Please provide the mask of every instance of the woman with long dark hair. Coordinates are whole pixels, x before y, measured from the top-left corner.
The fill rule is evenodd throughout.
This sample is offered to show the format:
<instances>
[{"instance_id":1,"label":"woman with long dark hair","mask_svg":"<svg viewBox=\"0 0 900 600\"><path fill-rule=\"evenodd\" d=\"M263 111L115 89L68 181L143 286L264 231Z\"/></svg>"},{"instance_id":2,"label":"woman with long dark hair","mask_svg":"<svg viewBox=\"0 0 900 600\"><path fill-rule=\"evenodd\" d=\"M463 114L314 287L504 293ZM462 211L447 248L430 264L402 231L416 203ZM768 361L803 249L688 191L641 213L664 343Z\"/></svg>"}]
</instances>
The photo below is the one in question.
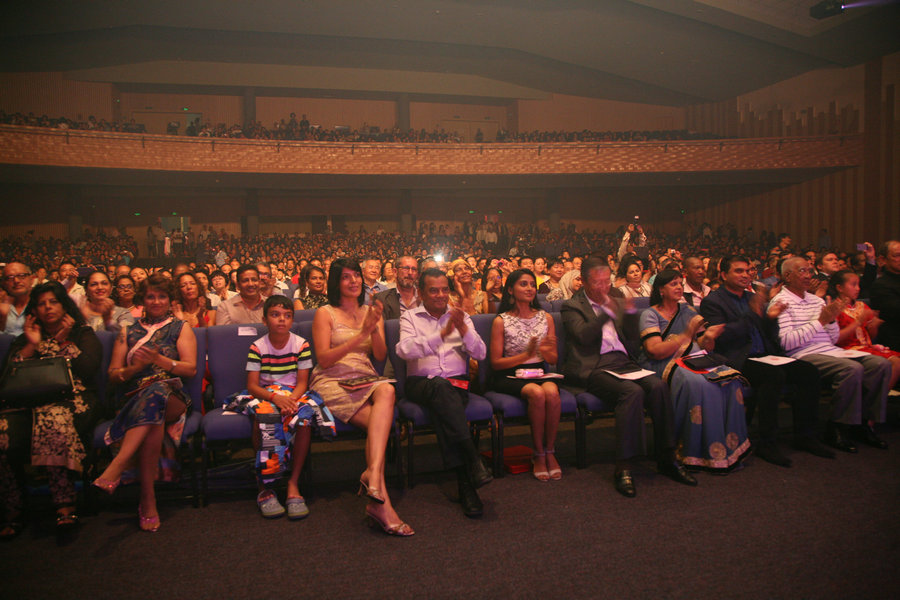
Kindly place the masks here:
<instances>
[{"instance_id":1,"label":"woman with long dark hair","mask_svg":"<svg viewBox=\"0 0 900 600\"><path fill-rule=\"evenodd\" d=\"M544 369L544 363L556 364L557 350L553 318L541 309L536 298L537 292L536 279L532 271L520 268L510 274L505 284L498 314L492 323L490 358L493 371L492 388L496 391L521 397L527 401L534 450L533 463L533 475L540 481L561 479L561 469L555 457L555 445L561 409L558 386L551 380L517 378L516 371L520 369Z\"/></svg>"}]
</instances>

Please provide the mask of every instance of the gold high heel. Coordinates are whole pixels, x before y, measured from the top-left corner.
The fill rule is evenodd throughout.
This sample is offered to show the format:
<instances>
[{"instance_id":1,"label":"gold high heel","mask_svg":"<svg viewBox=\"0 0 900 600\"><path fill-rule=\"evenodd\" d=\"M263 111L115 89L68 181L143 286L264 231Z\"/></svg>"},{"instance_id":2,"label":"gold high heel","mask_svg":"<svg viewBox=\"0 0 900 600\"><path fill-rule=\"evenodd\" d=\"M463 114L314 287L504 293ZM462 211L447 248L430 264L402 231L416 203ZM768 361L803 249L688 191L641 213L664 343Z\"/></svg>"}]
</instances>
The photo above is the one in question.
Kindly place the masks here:
<instances>
[{"instance_id":1,"label":"gold high heel","mask_svg":"<svg viewBox=\"0 0 900 600\"><path fill-rule=\"evenodd\" d=\"M373 501L380 504L384 504L385 500L381 493L377 488L371 487L360 477L360 487L357 494L360 497L364 495Z\"/></svg>"},{"instance_id":2,"label":"gold high heel","mask_svg":"<svg viewBox=\"0 0 900 600\"><path fill-rule=\"evenodd\" d=\"M407 537L414 535L415 531L406 523L401 521L399 524L389 525L378 517L370 512L367 505L366 512L367 521L370 527L380 526L385 533L392 536Z\"/></svg>"}]
</instances>

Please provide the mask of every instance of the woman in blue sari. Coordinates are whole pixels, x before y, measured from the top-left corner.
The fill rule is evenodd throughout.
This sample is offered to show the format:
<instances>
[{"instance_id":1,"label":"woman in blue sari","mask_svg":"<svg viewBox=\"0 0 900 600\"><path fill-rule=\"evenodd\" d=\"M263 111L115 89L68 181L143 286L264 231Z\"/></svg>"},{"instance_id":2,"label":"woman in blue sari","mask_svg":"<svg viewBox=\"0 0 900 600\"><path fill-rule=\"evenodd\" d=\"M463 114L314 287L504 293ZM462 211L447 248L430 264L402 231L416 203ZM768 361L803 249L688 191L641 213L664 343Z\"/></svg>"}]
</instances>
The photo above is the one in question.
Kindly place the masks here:
<instances>
[{"instance_id":1,"label":"woman in blue sari","mask_svg":"<svg viewBox=\"0 0 900 600\"><path fill-rule=\"evenodd\" d=\"M683 287L681 272L669 269L658 274L653 284L650 300L651 307L643 312L640 319L640 325L643 354L641 362L645 368L652 370L669 383L675 414L676 450L678 457L687 468L702 469L724 474L733 469L750 448L742 392L741 380L738 373L732 371L718 381L711 381L702 368L690 368L683 360L692 355L703 354L714 347L716 337L721 334L724 325L706 326L702 317L682 301Z\"/></svg>"}]
</instances>

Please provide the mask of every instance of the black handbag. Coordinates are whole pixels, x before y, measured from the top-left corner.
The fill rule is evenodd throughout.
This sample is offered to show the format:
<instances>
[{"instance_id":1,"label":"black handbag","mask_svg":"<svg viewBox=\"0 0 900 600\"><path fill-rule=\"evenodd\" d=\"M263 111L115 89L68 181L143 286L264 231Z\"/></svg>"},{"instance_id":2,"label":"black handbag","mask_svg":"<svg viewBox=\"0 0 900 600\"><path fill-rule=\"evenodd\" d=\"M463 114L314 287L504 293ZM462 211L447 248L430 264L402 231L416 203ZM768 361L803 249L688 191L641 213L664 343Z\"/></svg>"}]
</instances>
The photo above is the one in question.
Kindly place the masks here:
<instances>
[{"instance_id":1,"label":"black handbag","mask_svg":"<svg viewBox=\"0 0 900 600\"><path fill-rule=\"evenodd\" d=\"M50 358L32 359L18 362L10 361L0 383L0 408L32 408L49 404L70 401L74 395L74 381L69 360L64 357L48 357Z\"/></svg>"}]
</instances>

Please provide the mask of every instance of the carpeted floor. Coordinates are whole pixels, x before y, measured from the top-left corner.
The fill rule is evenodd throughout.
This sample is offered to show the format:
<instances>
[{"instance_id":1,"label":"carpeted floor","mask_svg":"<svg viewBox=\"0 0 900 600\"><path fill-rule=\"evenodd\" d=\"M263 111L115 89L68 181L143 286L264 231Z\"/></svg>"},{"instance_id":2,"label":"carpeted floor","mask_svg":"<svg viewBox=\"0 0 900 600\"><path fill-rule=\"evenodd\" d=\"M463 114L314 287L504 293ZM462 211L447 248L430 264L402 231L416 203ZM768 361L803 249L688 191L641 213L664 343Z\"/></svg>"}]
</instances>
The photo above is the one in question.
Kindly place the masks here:
<instances>
[{"instance_id":1,"label":"carpeted floor","mask_svg":"<svg viewBox=\"0 0 900 600\"><path fill-rule=\"evenodd\" d=\"M607 420L589 428L590 466L575 470L571 423L564 426L558 446L565 473L561 482L540 483L527 474L503 477L482 490L487 512L481 520L467 520L453 500L455 481L441 473L432 437L421 446L422 477L412 490L389 490L400 515L418 531L409 539L391 538L363 524L364 501L355 496L354 477L364 466L359 442L328 448L314 445L314 491L309 497L311 514L304 522L264 521L257 513L246 463L222 467L214 473L210 506L196 510L183 498L169 493L161 499L162 528L156 535L140 532L136 526L136 489L125 488L101 504L98 515L86 517L75 539L59 542L53 532L50 512L35 498L36 513L21 537L0 547L0 597L7 598L420 598L896 598L898 591L896 571L900 561L900 428L893 426L882 430L891 447L887 452L863 447L857 455L841 454L833 461L793 452L794 466L786 470L750 457L744 469L724 477L700 473L698 488L684 487L656 474L648 460L636 472L637 497L629 500L615 493L611 481L611 431ZM526 428L510 428L508 444L528 443Z\"/></svg>"}]
</instances>

